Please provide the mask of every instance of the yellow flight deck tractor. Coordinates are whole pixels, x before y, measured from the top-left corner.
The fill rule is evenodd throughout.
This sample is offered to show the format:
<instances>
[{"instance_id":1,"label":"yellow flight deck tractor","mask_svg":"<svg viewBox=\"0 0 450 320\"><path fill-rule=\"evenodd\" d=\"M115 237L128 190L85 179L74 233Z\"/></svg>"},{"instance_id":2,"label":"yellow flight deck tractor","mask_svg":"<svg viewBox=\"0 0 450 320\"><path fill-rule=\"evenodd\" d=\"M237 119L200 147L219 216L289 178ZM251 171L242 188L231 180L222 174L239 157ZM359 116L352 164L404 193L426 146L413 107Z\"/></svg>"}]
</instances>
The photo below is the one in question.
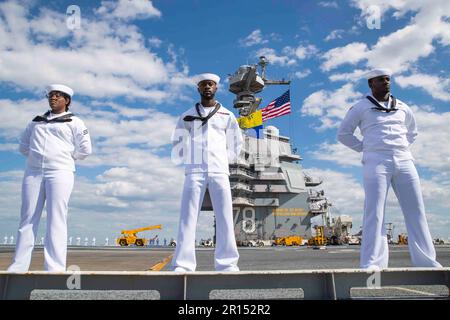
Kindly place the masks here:
<instances>
[{"instance_id":1,"label":"yellow flight deck tractor","mask_svg":"<svg viewBox=\"0 0 450 320\"><path fill-rule=\"evenodd\" d=\"M408 238L406 234L403 233L398 235L398 243L396 244L401 245L407 245L408 243Z\"/></svg>"},{"instance_id":2,"label":"yellow flight deck tractor","mask_svg":"<svg viewBox=\"0 0 450 320\"><path fill-rule=\"evenodd\" d=\"M315 225L314 228L316 232L316 235L308 240L308 246L323 246L327 244L327 239L324 235L324 228L323 226L319 226Z\"/></svg>"},{"instance_id":3,"label":"yellow flight deck tractor","mask_svg":"<svg viewBox=\"0 0 450 320\"><path fill-rule=\"evenodd\" d=\"M288 236L284 237L279 237L275 239L274 245L291 246L297 246L302 245L303 241L303 238L299 236Z\"/></svg>"},{"instance_id":4,"label":"yellow flight deck tractor","mask_svg":"<svg viewBox=\"0 0 450 320\"><path fill-rule=\"evenodd\" d=\"M148 239L139 237L136 234L143 231L158 229L162 229L162 225L156 225L154 226L149 226L141 228L130 230L122 230L121 233L124 236L120 236L122 237L116 239L116 243L120 245L120 246L124 246L133 245L141 247L147 245L149 241Z\"/></svg>"}]
</instances>

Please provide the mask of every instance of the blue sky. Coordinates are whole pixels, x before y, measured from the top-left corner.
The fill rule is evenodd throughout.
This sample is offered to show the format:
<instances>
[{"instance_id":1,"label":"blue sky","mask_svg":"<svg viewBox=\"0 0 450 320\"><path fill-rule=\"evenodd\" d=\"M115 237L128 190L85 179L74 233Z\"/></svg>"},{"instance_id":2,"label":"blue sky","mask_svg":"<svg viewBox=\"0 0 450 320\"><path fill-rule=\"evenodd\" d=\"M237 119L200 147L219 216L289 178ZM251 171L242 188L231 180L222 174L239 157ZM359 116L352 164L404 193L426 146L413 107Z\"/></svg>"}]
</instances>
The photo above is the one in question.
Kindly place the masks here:
<instances>
[{"instance_id":1,"label":"blue sky","mask_svg":"<svg viewBox=\"0 0 450 320\"><path fill-rule=\"evenodd\" d=\"M450 4L447 0L424 1L406 0L394 3L386 0L317 1L272 0L254 1L186 1L176 0L154 1L0 1L0 109L4 117L0 135L0 237L15 235L19 219L21 180L26 160L17 152L17 140L27 122L48 108L42 92L47 84L58 82L71 86L75 92L72 110L84 120L93 137L94 155L79 163L69 216L69 236L96 238L102 243L105 237L114 238L123 229L163 223L162 238L175 238L183 171L170 162L170 135L178 115L197 102L197 93L192 81L196 74L210 71L219 74L223 80L217 98L231 109L234 97L227 89L226 77L243 64L255 64L261 54L270 61L266 76L273 79L289 78L293 113L266 123L279 127L281 134L290 136L303 158L302 164L306 171L324 179L323 186L333 204L333 213L352 215L356 233L361 223L364 196L361 181L360 156L338 144L335 137L337 128L347 109L369 90L361 75L372 67L388 67L394 70L393 94L410 105L415 112L420 130L419 138L412 148L420 174L432 237L450 237L450 195L449 106ZM386 221L396 224L395 232L406 231L395 196L389 195ZM73 3L81 9L81 28L72 30L67 27L66 8ZM198 240L212 235L212 214L202 213L199 221ZM261 94L263 107L287 89L282 87L269 87ZM377 18L373 11L380 13L380 29L368 29L367 22ZM45 218L41 223L40 234L45 230Z\"/></svg>"}]
</instances>

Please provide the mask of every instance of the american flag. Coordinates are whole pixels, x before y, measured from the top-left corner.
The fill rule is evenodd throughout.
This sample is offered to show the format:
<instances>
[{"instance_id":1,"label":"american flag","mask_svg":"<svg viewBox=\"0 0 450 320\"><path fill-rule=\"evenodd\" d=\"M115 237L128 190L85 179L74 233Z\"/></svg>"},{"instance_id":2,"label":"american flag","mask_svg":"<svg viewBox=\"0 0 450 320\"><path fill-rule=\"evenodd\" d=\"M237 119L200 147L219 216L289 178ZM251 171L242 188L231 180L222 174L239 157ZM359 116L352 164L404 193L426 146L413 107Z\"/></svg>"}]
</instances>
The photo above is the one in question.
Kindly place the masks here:
<instances>
[{"instance_id":1,"label":"american flag","mask_svg":"<svg viewBox=\"0 0 450 320\"><path fill-rule=\"evenodd\" d=\"M262 120L264 121L281 116L287 114L291 113L290 96L290 91L288 90L282 95L270 103L269 105L262 109Z\"/></svg>"}]
</instances>

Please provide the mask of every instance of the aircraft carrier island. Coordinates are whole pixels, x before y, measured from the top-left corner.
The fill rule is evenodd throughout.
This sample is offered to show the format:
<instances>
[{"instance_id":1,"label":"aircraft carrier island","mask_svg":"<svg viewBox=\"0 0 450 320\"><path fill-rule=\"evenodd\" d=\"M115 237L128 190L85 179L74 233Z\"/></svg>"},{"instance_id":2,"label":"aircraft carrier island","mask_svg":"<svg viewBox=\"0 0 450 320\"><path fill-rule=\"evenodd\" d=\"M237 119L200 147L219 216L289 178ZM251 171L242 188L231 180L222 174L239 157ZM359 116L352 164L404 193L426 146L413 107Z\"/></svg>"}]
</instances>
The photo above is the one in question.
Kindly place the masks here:
<instances>
[{"instance_id":1,"label":"aircraft carrier island","mask_svg":"<svg viewBox=\"0 0 450 320\"><path fill-rule=\"evenodd\" d=\"M254 128L247 128L241 124L244 142L242 151L236 162L230 164L230 181L232 192L236 242L240 245L266 245L282 237L298 236L303 240L310 239L317 234L312 227L311 219L319 215L325 215L323 220L329 227L329 208L331 204L326 197L323 191L317 191L310 189L320 185L323 181L305 174L300 163L302 159L297 149L293 147L290 137L281 135L279 129L274 126L269 126L259 131L259 137L247 134L248 130L253 133ZM255 112L262 99L255 96L268 85L288 85L291 81L279 80L269 80L265 78L265 70L267 63L265 57L261 57L258 65L243 65L234 74L229 77L229 90L236 95L234 106L242 118ZM203 202L202 211L213 210L208 192ZM262 77L256 70L260 66Z\"/></svg>"}]
</instances>

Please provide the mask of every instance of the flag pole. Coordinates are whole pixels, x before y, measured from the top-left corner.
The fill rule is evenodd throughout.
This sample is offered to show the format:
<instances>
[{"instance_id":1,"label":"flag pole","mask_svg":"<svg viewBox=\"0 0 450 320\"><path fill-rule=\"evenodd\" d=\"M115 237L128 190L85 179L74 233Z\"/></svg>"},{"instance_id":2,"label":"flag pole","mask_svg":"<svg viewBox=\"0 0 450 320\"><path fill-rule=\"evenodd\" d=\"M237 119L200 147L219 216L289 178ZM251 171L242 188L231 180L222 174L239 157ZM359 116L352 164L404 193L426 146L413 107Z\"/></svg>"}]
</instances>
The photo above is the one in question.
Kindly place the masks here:
<instances>
[{"instance_id":1,"label":"flag pole","mask_svg":"<svg viewBox=\"0 0 450 320\"><path fill-rule=\"evenodd\" d=\"M291 141L291 146L293 143L292 128L292 117L291 117L293 112L292 108L293 109L292 105L291 88L290 82L291 83L290 81L289 83L289 89L291 105L291 113L289 115L289 123L288 121L289 129L289 136L292 142Z\"/></svg>"}]
</instances>

